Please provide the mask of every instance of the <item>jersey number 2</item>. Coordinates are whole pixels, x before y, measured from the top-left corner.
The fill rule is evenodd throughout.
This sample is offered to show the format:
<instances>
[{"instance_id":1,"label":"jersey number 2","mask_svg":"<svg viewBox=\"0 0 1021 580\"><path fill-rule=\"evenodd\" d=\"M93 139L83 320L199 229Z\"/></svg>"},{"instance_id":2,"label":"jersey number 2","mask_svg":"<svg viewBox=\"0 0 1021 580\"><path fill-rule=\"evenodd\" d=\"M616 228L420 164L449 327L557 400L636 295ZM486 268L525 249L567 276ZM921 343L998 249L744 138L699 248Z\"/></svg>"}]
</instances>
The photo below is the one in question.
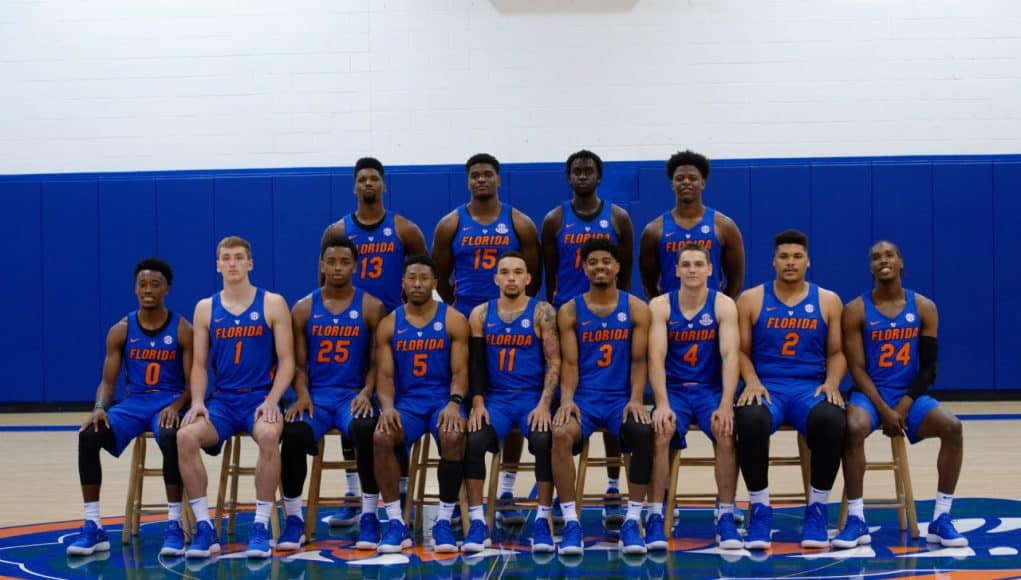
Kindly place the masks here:
<instances>
[{"instance_id":1,"label":"jersey number 2","mask_svg":"<svg viewBox=\"0 0 1021 580\"><path fill-rule=\"evenodd\" d=\"M794 348L799 342L800 338L799 334L795 332L789 332L784 337L784 342L780 353L785 356L796 356L796 352Z\"/></svg>"}]
</instances>

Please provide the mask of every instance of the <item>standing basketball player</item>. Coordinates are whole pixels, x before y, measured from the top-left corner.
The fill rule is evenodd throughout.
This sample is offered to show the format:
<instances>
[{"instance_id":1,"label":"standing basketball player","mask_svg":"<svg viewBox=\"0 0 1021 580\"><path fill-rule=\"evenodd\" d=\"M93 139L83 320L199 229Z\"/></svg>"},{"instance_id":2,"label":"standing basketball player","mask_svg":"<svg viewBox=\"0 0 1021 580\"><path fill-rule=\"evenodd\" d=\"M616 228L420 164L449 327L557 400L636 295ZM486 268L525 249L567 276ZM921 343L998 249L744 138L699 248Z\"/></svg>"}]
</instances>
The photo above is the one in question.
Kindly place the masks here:
<instances>
[{"instance_id":1,"label":"standing basketball player","mask_svg":"<svg viewBox=\"0 0 1021 580\"><path fill-rule=\"evenodd\" d=\"M555 310L549 303L528 297L523 291L530 281L525 260L519 252L509 251L498 257L495 281L501 292L501 297L475 307L470 318L470 381L473 405L468 424L467 448L465 456L465 474L471 522L470 529L462 547L463 552L478 552L489 546L490 539L482 504L485 475L485 452L498 452L501 442L515 426L528 440L530 449L535 458L535 475L538 486L538 510L533 528L532 545L533 552L550 552L554 549L549 518L552 509L553 487L551 456L550 408L560 377L560 349Z\"/></svg>"},{"instance_id":2,"label":"standing basketball player","mask_svg":"<svg viewBox=\"0 0 1021 580\"><path fill-rule=\"evenodd\" d=\"M565 521L559 554L580 554L583 550L582 530L575 504L575 469L571 454L580 451L580 446L596 429L605 428L624 445L633 448L629 472L629 502L625 521L621 528L619 546L623 553L646 553L646 547L638 525L652 470L653 438L649 416L644 407L643 398L647 375L647 338L650 319L648 308L640 299L616 288L615 280L619 269L618 248L607 239L592 239L582 247L582 258L591 289L563 305L558 314L562 361L561 404L554 418L553 439L553 474Z\"/></svg>"},{"instance_id":3,"label":"standing basketball player","mask_svg":"<svg viewBox=\"0 0 1021 580\"><path fill-rule=\"evenodd\" d=\"M140 261L134 269L135 289L139 307L109 328L106 341L106 355L93 413L80 429L78 439L78 465L86 518L80 534L66 549L67 555L90 555L97 551L109 551L110 544L100 520L101 447L118 458L134 438L149 430L153 433L163 454L163 476L168 503L168 521L160 556L179 556L184 554L184 537L181 525L181 479L178 467L176 434L181 412L189 397L185 386L192 356L192 329L187 320L166 308L165 301L173 278L170 266L161 260L152 258ZM110 408L122 360L126 377L128 397Z\"/></svg>"},{"instance_id":4,"label":"standing basketball player","mask_svg":"<svg viewBox=\"0 0 1021 580\"><path fill-rule=\"evenodd\" d=\"M845 416L839 384L846 371L846 363L841 347L841 302L836 294L806 281L805 276L809 264L807 235L795 230L788 230L776 235L773 265L776 272L776 279L743 292L737 303L741 342L741 374L745 383L735 414L738 461L750 496L751 515L745 540L745 548L762 549L770 547L772 520L768 485L769 436L785 423L789 424L805 437L811 452L811 493L804 517L801 545L805 547L828 547L827 503L840 463L844 442Z\"/></svg>"},{"instance_id":5,"label":"standing basketball player","mask_svg":"<svg viewBox=\"0 0 1021 580\"><path fill-rule=\"evenodd\" d=\"M684 439L689 425L696 424L712 441L715 453L715 474L718 492L716 539L722 549L735 549L744 547L734 519L737 467L733 423L735 394L740 376L739 353L740 344L736 304L728 296L706 286L712 269L709 250L691 242L680 248L677 274L681 281L681 288L655 298L650 305L652 319L649 338L649 377L657 404L652 416L656 447L650 497L661 498L667 486L670 446L680 450L687 445ZM646 527L648 549L667 549L662 516L654 516L652 508Z\"/></svg>"},{"instance_id":6,"label":"standing basketball player","mask_svg":"<svg viewBox=\"0 0 1021 580\"><path fill-rule=\"evenodd\" d=\"M372 333L386 312L381 301L351 283L359 262L357 247L349 238L333 235L325 240L319 265L325 277L324 285L297 302L292 312L296 368L293 386L298 400L286 411L281 453L282 487L287 524L277 543L278 549L299 549L304 542L304 521L302 516L301 495L307 473L306 453L319 454L318 441L333 427L356 443L358 472L363 488L359 535L355 545L359 549L376 549L379 539L379 528L377 516L378 490L374 476L372 439L375 426L375 414L371 402L375 381L375 370L371 364L373 343Z\"/></svg>"},{"instance_id":7,"label":"standing basketball player","mask_svg":"<svg viewBox=\"0 0 1021 580\"><path fill-rule=\"evenodd\" d=\"M567 180L573 192L572 199L552 209L545 217L542 227L542 247L546 278L547 300L557 308L588 289L589 283L582 266L581 247L588 239L605 238L619 246L620 268L616 282L618 289L630 291L633 254L633 227L630 217L624 209L601 198L597 192L602 176L602 161L599 156L589 150L581 150L569 156L566 163ZM619 495L619 465L608 466L607 495ZM608 504L604 510L607 523L618 524L623 521L623 508ZM620 449L617 441L604 431L603 439L608 457L620 457Z\"/></svg>"},{"instance_id":8,"label":"standing basketball player","mask_svg":"<svg viewBox=\"0 0 1021 580\"><path fill-rule=\"evenodd\" d=\"M863 483L865 468L864 441L879 426L888 437L906 436L911 443L933 437L940 437L940 450L937 460L938 482L934 514L928 529L927 541L949 547L966 547L969 541L955 529L949 514L963 459L962 424L957 418L926 393L936 376L938 312L932 300L902 286L903 259L897 245L882 240L870 248L870 268L875 284L874 289L851 301L843 312L844 350L855 386L847 412L847 444L843 460L848 502L848 518L843 531L832 541L835 548L851 548L872 541L864 518Z\"/></svg>"},{"instance_id":9,"label":"standing basketball player","mask_svg":"<svg viewBox=\"0 0 1021 580\"><path fill-rule=\"evenodd\" d=\"M295 375L290 311L283 297L252 285L248 278L253 266L250 243L239 237L229 236L217 245L217 271L223 276L223 290L197 303L194 318L194 361L191 373L191 406L178 433L179 460L182 476L197 523L197 532L186 552L188 558L205 558L220 551L219 539L209 517L207 496L207 474L199 452L202 448L215 456L227 439L241 432L248 432L258 445L259 453L255 469L256 511L249 537L247 555L254 558L269 558L272 553L268 525L280 479L280 440L282 425L279 401ZM207 404L205 397L210 369L214 377L214 391Z\"/></svg>"},{"instance_id":10,"label":"standing basketball player","mask_svg":"<svg viewBox=\"0 0 1021 580\"><path fill-rule=\"evenodd\" d=\"M639 268L645 294L650 298L679 288L680 284L674 268L680 247L687 243L697 243L709 250L714 271L708 281L709 288L722 291L735 300L743 288L745 269L745 257L741 231L730 217L703 204L702 193L710 172L710 161L703 155L687 150L675 154L667 162L666 170L676 197L675 208L650 222L641 235L639 257Z\"/></svg>"},{"instance_id":11,"label":"standing basketball player","mask_svg":"<svg viewBox=\"0 0 1021 580\"><path fill-rule=\"evenodd\" d=\"M408 302L384 318L376 332L377 390L380 413L374 437L375 472L388 518L378 548L379 553L398 552L412 544L407 526L403 521L398 493L399 464L394 449L402 444L407 451L428 429L438 443L441 458L437 472L440 506L432 532L436 552L456 552L458 548L451 529L450 520L462 484L465 441L464 397L468 389L468 324L464 316L444 303L435 301L432 296L436 286L436 268L429 256L410 256L405 264L403 286Z\"/></svg>"}]
</instances>

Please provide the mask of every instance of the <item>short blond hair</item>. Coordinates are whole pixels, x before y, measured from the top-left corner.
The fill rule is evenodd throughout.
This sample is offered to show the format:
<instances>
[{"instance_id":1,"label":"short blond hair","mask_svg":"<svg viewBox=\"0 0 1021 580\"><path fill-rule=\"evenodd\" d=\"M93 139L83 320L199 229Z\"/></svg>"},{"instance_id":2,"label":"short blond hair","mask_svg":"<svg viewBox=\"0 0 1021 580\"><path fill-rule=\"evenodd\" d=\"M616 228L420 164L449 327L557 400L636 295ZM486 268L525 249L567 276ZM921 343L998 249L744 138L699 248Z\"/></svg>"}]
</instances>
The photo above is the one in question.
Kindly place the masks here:
<instances>
[{"instance_id":1,"label":"short blond hair","mask_svg":"<svg viewBox=\"0 0 1021 580\"><path fill-rule=\"evenodd\" d=\"M252 258L251 245L246 239L236 236L227 236L218 243L216 250L216 256L219 260L220 252L223 248L240 247L245 249L248 258Z\"/></svg>"},{"instance_id":2,"label":"short blond hair","mask_svg":"<svg viewBox=\"0 0 1021 580\"><path fill-rule=\"evenodd\" d=\"M678 263L683 253L689 251L701 252L705 257L708 264L712 262L709 250L703 246L693 242L685 242L678 251Z\"/></svg>"}]
</instances>

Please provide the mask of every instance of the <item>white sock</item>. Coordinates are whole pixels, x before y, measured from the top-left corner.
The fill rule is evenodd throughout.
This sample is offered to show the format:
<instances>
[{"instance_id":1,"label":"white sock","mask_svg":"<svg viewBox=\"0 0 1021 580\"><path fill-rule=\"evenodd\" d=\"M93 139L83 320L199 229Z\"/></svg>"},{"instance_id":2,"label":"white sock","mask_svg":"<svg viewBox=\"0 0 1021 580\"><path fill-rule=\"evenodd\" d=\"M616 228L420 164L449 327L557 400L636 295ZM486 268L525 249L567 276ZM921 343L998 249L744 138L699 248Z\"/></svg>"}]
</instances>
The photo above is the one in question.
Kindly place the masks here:
<instances>
[{"instance_id":1,"label":"white sock","mask_svg":"<svg viewBox=\"0 0 1021 580\"><path fill-rule=\"evenodd\" d=\"M360 495L361 492L360 487L360 481L357 472L354 473L348 472L346 476L347 484L348 494L356 495Z\"/></svg>"},{"instance_id":2,"label":"white sock","mask_svg":"<svg viewBox=\"0 0 1021 580\"><path fill-rule=\"evenodd\" d=\"M408 477L402 476L399 480L399 494L406 494L408 487Z\"/></svg>"},{"instance_id":3,"label":"white sock","mask_svg":"<svg viewBox=\"0 0 1021 580\"><path fill-rule=\"evenodd\" d=\"M469 506L469 517L471 521L485 521L485 513L481 504L476 506Z\"/></svg>"},{"instance_id":4,"label":"white sock","mask_svg":"<svg viewBox=\"0 0 1021 580\"><path fill-rule=\"evenodd\" d=\"M573 502L561 502L561 508L563 516L565 523L570 522L578 522L578 515L576 509L576 502L572 501Z\"/></svg>"},{"instance_id":5,"label":"white sock","mask_svg":"<svg viewBox=\"0 0 1021 580\"><path fill-rule=\"evenodd\" d=\"M102 528L100 512L100 501L95 501L93 502L85 502L84 507L85 519L94 523L97 527Z\"/></svg>"},{"instance_id":6,"label":"white sock","mask_svg":"<svg viewBox=\"0 0 1021 580\"><path fill-rule=\"evenodd\" d=\"M855 499L848 499L847 504L848 516L854 516L864 521L864 503L863 498L859 498Z\"/></svg>"},{"instance_id":7,"label":"white sock","mask_svg":"<svg viewBox=\"0 0 1021 580\"><path fill-rule=\"evenodd\" d=\"M371 514L376 515L378 509L379 495L376 494L362 493L362 514Z\"/></svg>"},{"instance_id":8,"label":"white sock","mask_svg":"<svg viewBox=\"0 0 1021 580\"><path fill-rule=\"evenodd\" d=\"M648 508L648 516L657 515L662 516L664 504L661 502L650 502Z\"/></svg>"},{"instance_id":9,"label":"white sock","mask_svg":"<svg viewBox=\"0 0 1021 580\"><path fill-rule=\"evenodd\" d=\"M515 482L516 482L517 472L500 472L499 493L501 496L507 493L513 494Z\"/></svg>"},{"instance_id":10,"label":"white sock","mask_svg":"<svg viewBox=\"0 0 1021 580\"><path fill-rule=\"evenodd\" d=\"M935 520L943 514L945 513L949 513L951 509L953 498L953 494L945 494L937 491L934 511L932 519Z\"/></svg>"},{"instance_id":11,"label":"white sock","mask_svg":"<svg viewBox=\"0 0 1021 580\"><path fill-rule=\"evenodd\" d=\"M725 514L735 514L735 504L731 503L719 503L717 506L717 516Z\"/></svg>"},{"instance_id":12,"label":"white sock","mask_svg":"<svg viewBox=\"0 0 1021 580\"><path fill-rule=\"evenodd\" d=\"M181 502L168 502L168 521L181 521Z\"/></svg>"},{"instance_id":13,"label":"white sock","mask_svg":"<svg viewBox=\"0 0 1021 580\"><path fill-rule=\"evenodd\" d=\"M202 497L190 500L189 503L193 512L196 522L202 522L204 521L209 522L211 519L209 515L207 496Z\"/></svg>"},{"instance_id":14,"label":"white sock","mask_svg":"<svg viewBox=\"0 0 1021 580\"><path fill-rule=\"evenodd\" d=\"M288 498L284 497L284 503L285 513L287 517L295 516L303 519L302 514L302 501L301 497L293 498Z\"/></svg>"},{"instance_id":15,"label":"white sock","mask_svg":"<svg viewBox=\"0 0 1021 580\"><path fill-rule=\"evenodd\" d=\"M828 502L831 490L820 490L814 487L810 487L809 505L819 503L826 505Z\"/></svg>"},{"instance_id":16,"label":"white sock","mask_svg":"<svg viewBox=\"0 0 1021 580\"><path fill-rule=\"evenodd\" d=\"M255 504L256 504L254 523L259 524L268 525L271 511L275 503L271 501L264 501L256 500Z\"/></svg>"},{"instance_id":17,"label":"white sock","mask_svg":"<svg viewBox=\"0 0 1021 580\"><path fill-rule=\"evenodd\" d=\"M615 489L620 490L620 483L619 478L607 478L607 489Z\"/></svg>"},{"instance_id":18,"label":"white sock","mask_svg":"<svg viewBox=\"0 0 1021 580\"><path fill-rule=\"evenodd\" d=\"M449 521L451 518L456 504L440 501L436 520L438 521L445 520Z\"/></svg>"},{"instance_id":19,"label":"white sock","mask_svg":"<svg viewBox=\"0 0 1021 580\"><path fill-rule=\"evenodd\" d=\"M551 515L552 510L552 506L537 505L536 520L543 519L549 519Z\"/></svg>"},{"instance_id":20,"label":"white sock","mask_svg":"<svg viewBox=\"0 0 1021 580\"><path fill-rule=\"evenodd\" d=\"M627 510L626 519L631 520L640 520L641 512L644 506L643 502L637 502L629 500Z\"/></svg>"},{"instance_id":21,"label":"white sock","mask_svg":"<svg viewBox=\"0 0 1021 580\"><path fill-rule=\"evenodd\" d=\"M404 524L402 511L399 499L394 501L385 503L383 505L389 520L397 521Z\"/></svg>"},{"instance_id":22,"label":"white sock","mask_svg":"<svg viewBox=\"0 0 1021 580\"><path fill-rule=\"evenodd\" d=\"M758 491L749 491L750 503L755 504L763 504L768 506L770 503L770 497L768 487Z\"/></svg>"}]
</instances>

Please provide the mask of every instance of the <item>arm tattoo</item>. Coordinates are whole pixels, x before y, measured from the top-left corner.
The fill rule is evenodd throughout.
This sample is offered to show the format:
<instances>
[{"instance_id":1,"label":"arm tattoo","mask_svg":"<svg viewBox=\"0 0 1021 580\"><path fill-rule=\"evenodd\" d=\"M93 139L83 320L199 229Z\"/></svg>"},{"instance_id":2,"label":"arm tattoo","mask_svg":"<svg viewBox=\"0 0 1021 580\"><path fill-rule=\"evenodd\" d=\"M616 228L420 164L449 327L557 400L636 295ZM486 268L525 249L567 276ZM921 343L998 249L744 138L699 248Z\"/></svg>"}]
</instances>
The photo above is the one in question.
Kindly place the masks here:
<instances>
[{"instance_id":1,"label":"arm tattoo","mask_svg":"<svg viewBox=\"0 0 1021 580\"><path fill-rule=\"evenodd\" d=\"M541 325L544 356L546 361L546 370L543 388L542 398L551 401L559 384L561 361L560 346L557 326L556 313L553 307L544 303L541 314Z\"/></svg>"}]
</instances>

